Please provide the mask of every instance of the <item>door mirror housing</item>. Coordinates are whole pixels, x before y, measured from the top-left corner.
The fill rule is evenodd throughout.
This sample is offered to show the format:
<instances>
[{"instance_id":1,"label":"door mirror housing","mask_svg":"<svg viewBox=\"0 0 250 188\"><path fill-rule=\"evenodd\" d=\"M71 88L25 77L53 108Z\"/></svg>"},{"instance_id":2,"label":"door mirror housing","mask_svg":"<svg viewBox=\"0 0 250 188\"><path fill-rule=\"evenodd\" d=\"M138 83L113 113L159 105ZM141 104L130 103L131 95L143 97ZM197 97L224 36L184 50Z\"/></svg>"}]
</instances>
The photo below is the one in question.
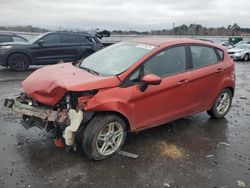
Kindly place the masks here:
<instances>
[{"instance_id":1,"label":"door mirror housing","mask_svg":"<svg viewBox=\"0 0 250 188\"><path fill-rule=\"evenodd\" d=\"M39 46L43 46L44 42L45 44L44 40L39 40L38 43Z\"/></svg>"},{"instance_id":2,"label":"door mirror housing","mask_svg":"<svg viewBox=\"0 0 250 188\"><path fill-rule=\"evenodd\" d=\"M142 92L145 91L149 84L150 85L159 85L161 83L162 79L162 78L153 74L147 74L149 75L145 75L141 80L140 89Z\"/></svg>"}]
</instances>

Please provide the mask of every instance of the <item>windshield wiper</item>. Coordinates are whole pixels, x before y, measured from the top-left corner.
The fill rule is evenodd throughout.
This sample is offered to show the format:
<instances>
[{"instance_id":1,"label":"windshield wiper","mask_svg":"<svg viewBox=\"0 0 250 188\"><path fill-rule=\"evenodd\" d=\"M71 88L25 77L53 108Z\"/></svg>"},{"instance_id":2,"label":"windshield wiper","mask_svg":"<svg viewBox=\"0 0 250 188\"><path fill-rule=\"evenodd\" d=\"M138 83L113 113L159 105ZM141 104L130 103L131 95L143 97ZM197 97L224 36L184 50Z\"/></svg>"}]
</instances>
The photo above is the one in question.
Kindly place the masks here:
<instances>
[{"instance_id":1,"label":"windshield wiper","mask_svg":"<svg viewBox=\"0 0 250 188\"><path fill-rule=\"evenodd\" d=\"M83 69L91 73L91 74L98 75L100 74L98 72L86 67L80 67Z\"/></svg>"}]
</instances>

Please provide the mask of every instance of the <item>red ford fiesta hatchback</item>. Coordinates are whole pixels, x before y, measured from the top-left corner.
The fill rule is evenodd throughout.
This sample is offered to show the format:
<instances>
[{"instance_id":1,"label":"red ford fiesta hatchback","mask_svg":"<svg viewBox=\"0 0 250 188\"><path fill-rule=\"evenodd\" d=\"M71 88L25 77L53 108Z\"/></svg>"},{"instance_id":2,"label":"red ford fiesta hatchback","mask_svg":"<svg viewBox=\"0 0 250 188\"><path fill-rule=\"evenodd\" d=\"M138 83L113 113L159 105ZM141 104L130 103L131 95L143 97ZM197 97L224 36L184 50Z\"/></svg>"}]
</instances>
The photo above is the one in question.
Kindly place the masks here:
<instances>
[{"instance_id":1,"label":"red ford fiesta hatchback","mask_svg":"<svg viewBox=\"0 0 250 188\"><path fill-rule=\"evenodd\" d=\"M68 149L72 147L80 140L84 151L89 158L95 160L101 160L111 155L120 149L124 142L127 131L137 131L156 126L196 113L206 111L212 118L220 118L225 116L230 108L235 86L234 64L223 47L207 42L190 39L181 39L145 38L127 42L117 43L97 52L83 60L77 67L70 63L54 65L39 69L30 75L22 84L24 91L16 100L5 99L5 105L14 111L23 114L23 124L27 127L38 126L47 129L56 129L56 145L61 147L65 144Z\"/></svg>"}]
</instances>

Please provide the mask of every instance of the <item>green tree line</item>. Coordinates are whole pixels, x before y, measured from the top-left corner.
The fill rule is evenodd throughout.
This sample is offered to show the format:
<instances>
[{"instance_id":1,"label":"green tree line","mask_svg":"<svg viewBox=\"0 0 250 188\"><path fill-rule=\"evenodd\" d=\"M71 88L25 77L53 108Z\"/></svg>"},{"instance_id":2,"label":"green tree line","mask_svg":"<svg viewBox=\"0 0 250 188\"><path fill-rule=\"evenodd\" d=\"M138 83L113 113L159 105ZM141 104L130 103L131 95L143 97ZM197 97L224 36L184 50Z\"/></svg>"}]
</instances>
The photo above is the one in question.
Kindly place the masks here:
<instances>
[{"instance_id":1,"label":"green tree line","mask_svg":"<svg viewBox=\"0 0 250 188\"><path fill-rule=\"evenodd\" d=\"M205 27L200 24L191 24L189 25L183 24L179 26L174 27L173 29L169 29L155 30L139 32L140 31L132 31L134 30L128 31L118 30L114 30L110 33L115 34L141 34L148 35L146 34L157 35L200 35L217 36L215 35L222 36L233 36L246 35L250 35L250 28L242 28L236 23L233 24L226 27L216 27L218 28L212 27Z\"/></svg>"},{"instance_id":2,"label":"green tree line","mask_svg":"<svg viewBox=\"0 0 250 188\"><path fill-rule=\"evenodd\" d=\"M129 31L121 30L115 30L111 31L111 34L126 35L136 34L137 35L201 35L216 36L214 35L223 36L229 36L250 35L250 28L242 28L236 23L229 25L226 27L207 27L203 26L200 24L194 24L196 23L188 25L184 24L175 27L171 29L153 30L149 31L145 31L127 30ZM30 32L35 32L40 33L50 31L47 29L42 28L38 27L35 27L31 25L26 25L28 26L0 26L0 31L9 31ZM86 32L85 31L77 29L77 30L72 29L69 31L84 32Z\"/></svg>"}]
</instances>

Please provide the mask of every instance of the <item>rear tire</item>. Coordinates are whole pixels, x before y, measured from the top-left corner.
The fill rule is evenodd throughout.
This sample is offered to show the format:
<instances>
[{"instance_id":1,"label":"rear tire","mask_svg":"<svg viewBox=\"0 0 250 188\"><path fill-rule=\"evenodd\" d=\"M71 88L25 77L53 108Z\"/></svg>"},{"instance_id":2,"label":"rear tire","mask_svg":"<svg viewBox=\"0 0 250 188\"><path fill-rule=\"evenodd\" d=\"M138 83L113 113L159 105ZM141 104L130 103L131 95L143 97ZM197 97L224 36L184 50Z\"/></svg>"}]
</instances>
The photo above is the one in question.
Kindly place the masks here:
<instances>
[{"instance_id":1,"label":"rear tire","mask_svg":"<svg viewBox=\"0 0 250 188\"><path fill-rule=\"evenodd\" d=\"M23 71L27 69L29 67L30 61L27 55L20 53L14 53L13 55L12 53L8 59L8 66L9 66L11 70L19 72L19 71Z\"/></svg>"},{"instance_id":2,"label":"rear tire","mask_svg":"<svg viewBox=\"0 0 250 188\"><path fill-rule=\"evenodd\" d=\"M209 115L213 118L217 119L222 118L227 114L231 106L232 100L232 94L231 90L226 88L220 93L216 100L211 109L207 111L208 115Z\"/></svg>"},{"instance_id":3,"label":"rear tire","mask_svg":"<svg viewBox=\"0 0 250 188\"><path fill-rule=\"evenodd\" d=\"M116 152L120 150L125 141L127 132L125 122L119 117L115 115L109 114L97 114L88 124L84 132L83 141L82 145L85 153L89 159L94 160L102 160L111 156Z\"/></svg>"}]
</instances>

